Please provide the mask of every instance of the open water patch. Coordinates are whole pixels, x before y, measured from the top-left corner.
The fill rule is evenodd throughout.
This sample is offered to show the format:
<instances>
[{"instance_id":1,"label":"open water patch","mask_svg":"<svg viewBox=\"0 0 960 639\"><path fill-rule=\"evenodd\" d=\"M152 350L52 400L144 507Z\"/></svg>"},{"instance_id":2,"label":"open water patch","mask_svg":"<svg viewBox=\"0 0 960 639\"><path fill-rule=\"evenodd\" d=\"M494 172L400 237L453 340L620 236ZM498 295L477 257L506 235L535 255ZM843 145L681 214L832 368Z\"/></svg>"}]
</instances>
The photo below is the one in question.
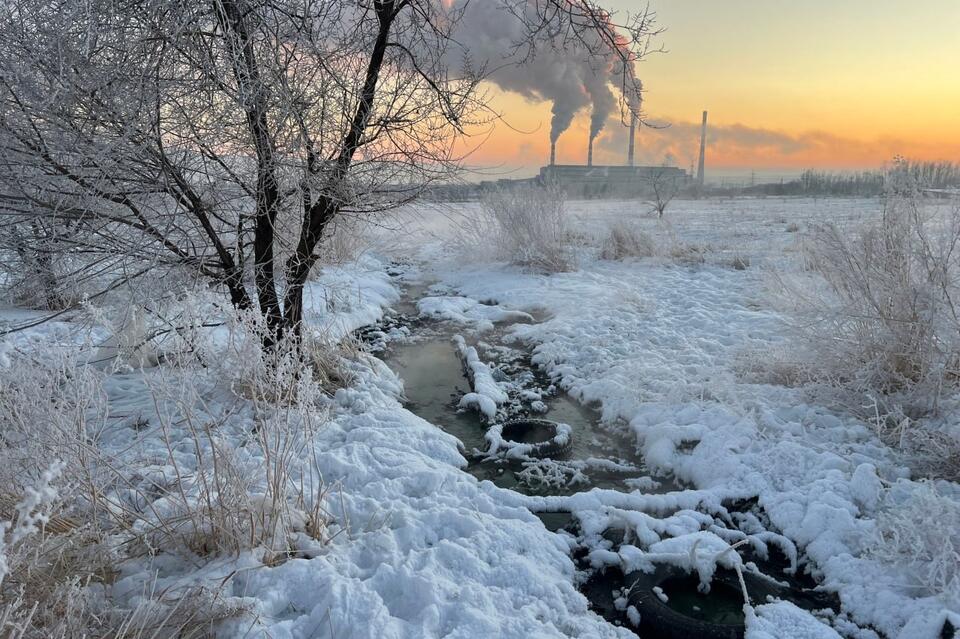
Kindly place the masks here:
<instances>
[{"instance_id":1,"label":"open water patch","mask_svg":"<svg viewBox=\"0 0 960 639\"><path fill-rule=\"evenodd\" d=\"M381 326L368 328L363 336L369 343L377 340L381 357L404 382L404 407L461 440L468 462L467 471L482 480L529 495L567 495L597 487L628 491L639 488L652 492L668 492L679 488L669 477L652 477L625 430L601 421L599 411L576 401L556 386L530 359L532 348L509 340L509 327L517 321L497 323L496 328L479 334L451 321L416 315L416 304L406 300L402 312L389 313ZM542 419L570 426L570 445L543 456L489 454L488 431L493 423L503 424L517 419ZM461 335L466 346L475 349L506 396L493 421L476 411L464 408L461 400L473 390L454 337ZM429 286L420 285L406 294L421 295L429 293ZM543 316L534 313L520 322L539 321ZM527 433L535 439L536 431Z\"/></svg>"},{"instance_id":2,"label":"open water patch","mask_svg":"<svg viewBox=\"0 0 960 639\"><path fill-rule=\"evenodd\" d=\"M490 307L477 309L465 303L458 308L488 321L485 330L478 330L456 317L459 312L423 313L416 297L431 297L431 308L445 308L435 300L443 294L425 284L407 290L404 301L377 326L366 329L362 337L379 351L379 355L404 382L404 406L459 439L468 462L467 471L480 480L488 480L500 487L533 496L563 496L598 488L622 492L669 493L686 489L671 477L655 476L648 469L625 425L603 422L599 410L568 395L531 361L532 346L514 340L510 328L515 322L543 322L542 314L502 312L493 301L472 303ZM691 636L690 629L699 628L703 637L743 637L743 604L741 592L731 580L718 579L711 594L699 591L697 578L679 567L665 564L657 568L666 575L657 592L635 574L625 575L615 566L596 567L591 561L579 520L570 512L536 512L546 528L570 536L581 577L580 587L596 612L615 624L635 629L644 636L668 637ZM745 563L764 575L774 575L779 586L771 596L791 601L808 610L840 609L835 596L816 590L816 582L796 572L796 556L791 561L773 546L763 552L738 549ZM557 435L557 428L509 430L509 423L520 420L535 424L539 419L567 426L570 442L543 455L512 455L490 443L506 432L514 444L537 444ZM483 383L496 385L496 410L472 410L463 398L477 394L479 373ZM757 503L725 504L729 513L753 513L753 520L763 516ZM733 537L744 534L734 520L713 519L713 527L727 528ZM614 552L625 543L622 537L603 540L603 548ZM716 634L702 634L704 628L713 628ZM637 610L643 604L646 617Z\"/></svg>"}]
</instances>

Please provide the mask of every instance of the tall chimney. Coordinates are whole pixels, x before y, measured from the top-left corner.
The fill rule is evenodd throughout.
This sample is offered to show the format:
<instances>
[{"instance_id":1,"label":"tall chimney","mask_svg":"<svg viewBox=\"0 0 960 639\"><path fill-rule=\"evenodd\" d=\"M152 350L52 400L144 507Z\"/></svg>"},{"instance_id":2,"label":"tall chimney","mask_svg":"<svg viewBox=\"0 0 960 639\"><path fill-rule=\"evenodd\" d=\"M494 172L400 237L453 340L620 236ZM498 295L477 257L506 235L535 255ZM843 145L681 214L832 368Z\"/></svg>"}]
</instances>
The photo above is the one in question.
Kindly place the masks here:
<instances>
[{"instance_id":1,"label":"tall chimney","mask_svg":"<svg viewBox=\"0 0 960 639\"><path fill-rule=\"evenodd\" d=\"M631 119L628 146L628 151L627 160L628 166L634 166L635 135L637 118L635 114L631 114Z\"/></svg>"},{"instance_id":2,"label":"tall chimney","mask_svg":"<svg viewBox=\"0 0 960 639\"><path fill-rule=\"evenodd\" d=\"M707 125L707 111L704 109L702 116L702 122L699 157L697 180L699 185L704 185L705 173L704 175L705 155L705 140Z\"/></svg>"},{"instance_id":3,"label":"tall chimney","mask_svg":"<svg viewBox=\"0 0 960 639\"><path fill-rule=\"evenodd\" d=\"M550 157L550 166L555 165L556 155L556 142L552 140L551 144Z\"/></svg>"},{"instance_id":4,"label":"tall chimney","mask_svg":"<svg viewBox=\"0 0 960 639\"><path fill-rule=\"evenodd\" d=\"M589 141L588 147L587 164L588 167L592 166L593 160L593 138L591 137Z\"/></svg>"}]
</instances>

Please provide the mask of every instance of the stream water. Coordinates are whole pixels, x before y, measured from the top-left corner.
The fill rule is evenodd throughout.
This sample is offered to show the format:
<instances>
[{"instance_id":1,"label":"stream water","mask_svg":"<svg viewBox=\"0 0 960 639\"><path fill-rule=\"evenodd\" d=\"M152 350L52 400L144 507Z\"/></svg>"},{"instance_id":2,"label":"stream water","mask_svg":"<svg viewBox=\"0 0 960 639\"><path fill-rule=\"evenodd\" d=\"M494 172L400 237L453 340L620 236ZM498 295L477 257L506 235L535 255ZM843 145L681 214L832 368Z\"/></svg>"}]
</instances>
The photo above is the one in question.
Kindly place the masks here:
<instances>
[{"instance_id":1,"label":"stream water","mask_svg":"<svg viewBox=\"0 0 960 639\"><path fill-rule=\"evenodd\" d=\"M528 350L498 343L504 337L504 328L482 336L484 340L466 339L479 350L483 360L493 362L496 375L517 385L506 411L509 417L540 417L570 425L573 431L570 450L550 461L485 458L486 442L484 436L488 426L476 411L457 409L460 398L471 389L452 339L459 329L440 322L415 329L409 341L389 344L383 356L386 362L404 381L406 408L457 437L463 443L469 462L468 471L480 479L488 479L499 486L528 494L571 494L597 486L625 490L640 486L649 491L664 492L677 489L677 485L666 477L651 478L630 440L601 423L598 411L580 403L561 391L530 364Z\"/></svg>"},{"instance_id":2,"label":"stream water","mask_svg":"<svg viewBox=\"0 0 960 639\"><path fill-rule=\"evenodd\" d=\"M622 425L602 423L598 410L580 403L558 389L547 376L530 362L530 347L511 341L509 324L479 335L451 322L419 318L415 301L427 293L427 285L409 288L403 301L374 333L381 336L398 329L405 338L379 341L380 356L404 382L405 407L462 441L470 473L481 480L488 480L501 487L532 495L566 495L599 487L627 492L638 489L646 493L662 493L684 489L670 477L652 476ZM482 360L489 363L496 379L509 389L510 400L498 414L498 420L528 417L544 418L571 426L572 446L552 460L518 459L484 455L488 446L484 436L489 426L478 412L458 408L461 397L472 390L452 337L463 334L468 344L476 347ZM726 624L744 618L738 590L728 597L702 595L694 588L680 589L669 605L690 617ZM617 625L624 624L624 612L613 605L615 592L625 592L624 577L617 569L594 573L581 588L595 610ZM553 531L573 526L570 513L537 513L547 528ZM799 605L813 609L824 606L822 598L816 598L807 604L801 598L815 584L799 582L791 576ZM766 558L749 557L784 580L786 574Z\"/></svg>"}]
</instances>

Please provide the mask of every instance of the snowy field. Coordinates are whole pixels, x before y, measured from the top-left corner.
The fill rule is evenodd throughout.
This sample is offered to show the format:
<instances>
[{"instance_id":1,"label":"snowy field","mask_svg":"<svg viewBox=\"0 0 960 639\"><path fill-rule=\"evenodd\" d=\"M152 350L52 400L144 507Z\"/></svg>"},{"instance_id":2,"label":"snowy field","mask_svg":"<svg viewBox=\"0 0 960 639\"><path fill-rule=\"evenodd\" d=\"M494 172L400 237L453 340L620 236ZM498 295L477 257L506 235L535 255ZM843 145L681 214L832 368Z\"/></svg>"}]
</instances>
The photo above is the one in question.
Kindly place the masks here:
<instances>
[{"instance_id":1,"label":"snowy field","mask_svg":"<svg viewBox=\"0 0 960 639\"><path fill-rule=\"evenodd\" d=\"M805 277L802 255L805 228L823 220L852 226L880 215L879 200L765 198L674 201L660 221L638 202L568 202L574 269L549 275L499 261L465 227L477 205L418 206L377 221L358 261L324 269L308 289L307 322L328 337L339 338L415 302L406 292L429 286L431 314L444 313L469 337L525 313L538 319L509 325L508 336L532 350L534 363L575 399L598 408L605 423L626 433L649 468L690 488L663 494L594 489L568 496L528 496L474 479L457 439L402 407L403 382L373 355L350 356L348 380L330 397L315 397L309 407L263 406L230 375L243 365L244 350L203 367L169 366L152 353L114 343L129 365L110 368L99 362L87 382L91 400L81 410L96 413L96 445L115 467L131 468L104 498L140 514L120 543L156 541L154 550L126 554L109 580L88 587L133 610L155 592L200 592L224 614L211 626L219 636L291 638L544 637L635 637L590 610L571 552L580 549L593 569L615 566L627 574L661 560L707 575L720 565L743 563L730 545L742 540L760 552L776 547L794 567L840 597L841 610L809 612L786 602L756 602L747 612L747 638L937 639L948 617L960 628L960 586L955 555L894 557L875 551L879 523L892 512L915 512L923 535L960 547L960 485L918 480L898 452L880 441L873 425L856 411L818 402L803 384L777 385L765 365L789 352L787 318L776 290L780 278ZM325 532L317 535L309 523L309 507L293 508L284 530L293 550L280 557L260 548L208 554L165 545L159 517L201 498L204 459L213 451L229 450L231 463L248 476L248 491L268 501L272 452L283 449L306 461L297 479L321 482ZM0 360L8 369L32 354L52 352L96 362L111 331L78 314L12 333L0 342ZM610 228L623 222L645 232L656 249L648 256L611 260L600 257ZM274 420L297 426L295 440L254 445L253 425ZM571 511L581 534L548 532L535 513ZM155 488L175 477L192 477L181 505ZM231 339L222 326L207 332L211 350ZM20 326L33 315L7 308L2 321ZM731 512L727 505L754 500L752 513ZM622 531L624 542L613 547L604 532ZM928 575L939 570L941 590L934 592ZM941 512L924 511L927 503L950 506ZM401 329L386 339L406 339Z\"/></svg>"}]
</instances>

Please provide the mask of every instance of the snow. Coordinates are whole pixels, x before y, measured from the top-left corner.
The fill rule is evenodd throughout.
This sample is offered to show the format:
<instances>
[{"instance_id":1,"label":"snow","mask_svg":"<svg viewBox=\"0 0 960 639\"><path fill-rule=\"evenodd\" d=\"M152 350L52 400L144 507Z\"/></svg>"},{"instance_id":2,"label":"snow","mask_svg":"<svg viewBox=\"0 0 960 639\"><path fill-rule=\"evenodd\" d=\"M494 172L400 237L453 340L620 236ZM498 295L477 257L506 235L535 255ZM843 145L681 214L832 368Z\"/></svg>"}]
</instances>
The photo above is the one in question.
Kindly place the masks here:
<instances>
[{"instance_id":1,"label":"snow","mask_svg":"<svg viewBox=\"0 0 960 639\"><path fill-rule=\"evenodd\" d=\"M625 637L587 612L586 601L572 586L573 566L562 540L545 532L537 519L523 508L501 504L494 489L457 470L464 464L453 439L400 407L391 389L397 381L383 369L368 372L363 389L338 392L336 417L323 428L314 448L326 480L341 485L348 520L358 523L350 537L343 535L328 553L311 559L289 561L276 568L253 571L234 578L233 591L258 601L257 613L270 621L263 633L275 638L325 636L358 638L444 636L562 636Z\"/></svg>"},{"instance_id":2,"label":"snow","mask_svg":"<svg viewBox=\"0 0 960 639\"><path fill-rule=\"evenodd\" d=\"M745 639L842 639L836 631L820 622L809 613L789 602L781 601L775 603L765 604L752 609L745 605L746 627Z\"/></svg>"},{"instance_id":3,"label":"snow","mask_svg":"<svg viewBox=\"0 0 960 639\"><path fill-rule=\"evenodd\" d=\"M481 361L475 347L467 345L462 335L454 335L453 340L474 392L465 394L460 401L460 408L474 408L480 412L491 422L496 418L497 407L508 401L508 395L496 382L489 366Z\"/></svg>"},{"instance_id":4,"label":"snow","mask_svg":"<svg viewBox=\"0 0 960 639\"><path fill-rule=\"evenodd\" d=\"M784 267L798 235L784 231L789 220L802 226L825 218L846 224L879 212L879 202L867 200L776 200L752 200L676 202L665 223L640 219L638 224L663 241L703 248L704 263L692 264L663 257L620 263L597 260L584 253L579 271L546 276L522 271L509 265L472 263L431 243L419 252L436 265L433 276L460 298L494 299L505 308L542 311L544 322L511 326L507 336L533 346L535 363L544 368L559 386L581 401L599 403L605 422L626 424L650 468L672 474L695 487L683 507L718 512L722 500L756 498L769 519L749 536L750 545L762 550L772 543L839 594L848 618L894 637L910 622L959 605L897 582L897 569L872 558L869 552L885 483L903 481L910 475L894 453L878 441L871 426L852 416L812 402L803 389L771 385L751 374L766 354L784 350L784 320L767 299L765 266ZM710 528L711 524L662 513L648 496L614 494L596 489L568 497L515 499L535 510L571 510L590 537L610 526L623 528L645 544L632 558L596 548L593 564L650 560L651 545ZM630 215L630 205L608 202L571 205L587 233L598 233L603 223ZM748 257L751 268L740 270L729 267L732 255ZM442 238L442 225L430 229Z\"/></svg>"},{"instance_id":5,"label":"snow","mask_svg":"<svg viewBox=\"0 0 960 639\"><path fill-rule=\"evenodd\" d=\"M864 462L857 467L852 474L850 487L853 499L864 513L871 514L875 512L880 502L883 488L882 483L876 472L876 468L872 464Z\"/></svg>"},{"instance_id":6,"label":"snow","mask_svg":"<svg viewBox=\"0 0 960 639\"><path fill-rule=\"evenodd\" d=\"M364 354L350 366L354 379L331 398L316 398L316 428L298 444L327 486L333 539L321 545L298 531L297 554L277 563L265 561L262 549L200 560L167 554L127 559L111 588L118 601L134 604L155 579L157 592L224 583L226 598L250 611L219 629L220 637L630 637L634 634L598 618L578 590L571 546L582 543L592 566L646 571L665 561L695 571L706 584L718 565L753 570L731 546L742 541L762 555L772 546L784 552L792 569L809 572L843 603L840 615L816 617L785 601L747 608L747 639L831 639L880 633L888 639L935 639L947 618L959 623L960 602L909 582L900 568L871 550L885 509L921 491L896 453L879 442L871 426L836 408L817 404L804 389L774 385L753 374L766 357L783 348L783 317L768 303L763 265L783 266L797 239L783 227L822 219L849 220L874 213L878 203L860 200L784 200L674 201L665 222L642 218L638 223L661 241L703 248L704 263L692 264L664 254L623 263L600 260L590 247L581 249L580 270L546 276L505 264L473 263L450 250L451 215L399 213L410 237L390 243L399 256L420 262L421 278L440 282L416 307L421 316L456 323L460 331L498 334L532 347L534 360L563 391L600 407L604 421L629 436L649 468L685 482L689 489L655 495L656 481L637 477L630 492L593 488L571 495L523 496L469 476L457 439L402 407L402 382L378 359ZM163 365L104 373L104 392L114 416L99 435L106 455L139 470L134 482L142 495L174 473L171 457L187 475L199 471L187 427L175 419L177 401L194 400L204 423L217 423L216 444L234 451L242 468L258 468L264 461L248 444L257 409L250 400L229 393L216 370L169 371ZM387 275L389 257L370 252L355 264L326 268L306 288L305 316L313 333L333 341L377 320L401 299L397 280ZM47 349L81 350L102 342L105 334L68 316L0 339L0 365L9 366L15 353ZM474 348L461 336L455 341L473 385L463 402L493 420L508 395ZM585 237L635 212L636 203L572 203ZM533 512L570 511L581 528L581 540L548 532ZM148 389L176 383L187 390L175 401L152 403ZM763 516L731 510L731 501L754 499ZM1 313L8 324L30 321L34 316L12 308ZM624 543L614 548L603 536L610 529L625 532ZM740 271L728 264L732 255L748 256L751 267ZM960 501L960 491L952 484L941 489L943 499ZM639 612L626 608L629 621L639 623ZM269 419L291 418L279 407Z\"/></svg>"},{"instance_id":7,"label":"snow","mask_svg":"<svg viewBox=\"0 0 960 639\"><path fill-rule=\"evenodd\" d=\"M123 562L110 590L117 604L133 606L144 599L144 584L158 592L184 592L193 587L223 587L221 602L245 612L219 626L217 635L280 638L417 638L427 636L575 637L624 638L631 636L590 612L585 598L576 589L568 543L545 529L539 519L527 509L502 498L502 491L461 471L465 463L456 439L402 407L402 383L380 360L363 355L351 365L355 381L331 398L318 397L316 413L300 416L278 408L269 419L313 419L319 422L308 438L299 440L300 456L316 468L329 488L326 506L332 517L330 542L320 543L298 532L298 554L277 563L268 563L262 549L207 558L163 552L155 560L142 553ZM122 503L156 494L153 489L180 473L190 477L201 471L187 427L179 417L181 407L192 406L200 422L217 424L210 446L232 451L241 467L248 470L255 494L265 488L253 471L265 462L248 442L256 406L229 391L219 369L169 369L160 367L103 374L104 391L113 412L127 417L110 423L100 435L105 452L118 466L137 469L130 483L138 492L121 489L108 497ZM380 318L384 307L398 300L398 287L385 273L385 265L368 258L358 265L327 270L308 287L310 328L331 339ZM11 348L47 348L75 337L60 324L50 324L36 333L20 332ZM162 515L177 505L162 497L137 509ZM172 389L171 401L153 401L149 389ZM196 483L185 485L192 496Z\"/></svg>"},{"instance_id":8,"label":"snow","mask_svg":"<svg viewBox=\"0 0 960 639\"><path fill-rule=\"evenodd\" d=\"M495 323L525 321L533 321L533 317L525 312L505 309L495 304L485 304L469 298L456 296L427 296L418 301L417 306L421 316L443 319L474 327L478 332L493 330Z\"/></svg>"},{"instance_id":9,"label":"snow","mask_svg":"<svg viewBox=\"0 0 960 639\"><path fill-rule=\"evenodd\" d=\"M707 531L702 531L694 533L676 536L651 544L645 556L645 560L655 563L669 563L677 566L688 572L696 572L700 579L701 587L707 591L718 566L731 569L743 565L740 557L730 545L715 534Z\"/></svg>"}]
</instances>

